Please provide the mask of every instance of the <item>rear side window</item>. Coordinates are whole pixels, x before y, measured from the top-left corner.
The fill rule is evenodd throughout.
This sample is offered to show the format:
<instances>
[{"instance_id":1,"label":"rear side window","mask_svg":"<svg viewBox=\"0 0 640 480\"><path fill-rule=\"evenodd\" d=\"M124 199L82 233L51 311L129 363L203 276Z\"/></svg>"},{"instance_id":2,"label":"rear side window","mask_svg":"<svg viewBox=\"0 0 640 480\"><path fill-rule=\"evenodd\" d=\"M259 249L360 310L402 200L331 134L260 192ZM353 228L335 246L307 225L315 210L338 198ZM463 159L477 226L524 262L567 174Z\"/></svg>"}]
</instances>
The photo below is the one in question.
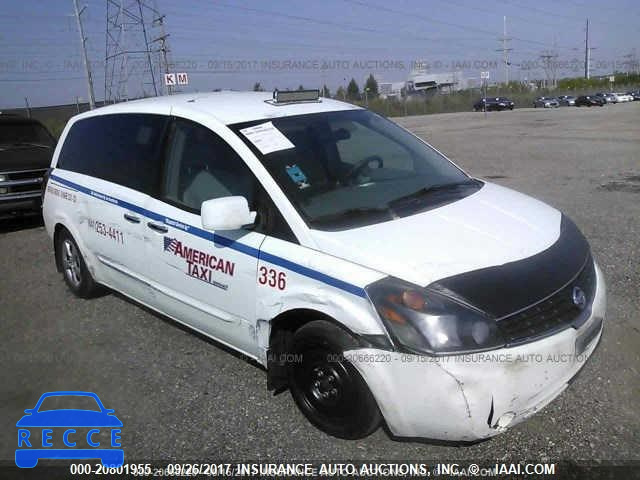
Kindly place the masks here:
<instances>
[{"instance_id":1,"label":"rear side window","mask_svg":"<svg viewBox=\"0 0 640 480\"><path fill-rule=\"evenodd\" d=\"M159 183L160 169L159 155L162 149L162 137L169 118L161 115L139 114L116 114L92 117L78 121L71 128L66 138L56 165L60 168L106 180L151 195L155 194Z\"/></svg>"}]
</instances>

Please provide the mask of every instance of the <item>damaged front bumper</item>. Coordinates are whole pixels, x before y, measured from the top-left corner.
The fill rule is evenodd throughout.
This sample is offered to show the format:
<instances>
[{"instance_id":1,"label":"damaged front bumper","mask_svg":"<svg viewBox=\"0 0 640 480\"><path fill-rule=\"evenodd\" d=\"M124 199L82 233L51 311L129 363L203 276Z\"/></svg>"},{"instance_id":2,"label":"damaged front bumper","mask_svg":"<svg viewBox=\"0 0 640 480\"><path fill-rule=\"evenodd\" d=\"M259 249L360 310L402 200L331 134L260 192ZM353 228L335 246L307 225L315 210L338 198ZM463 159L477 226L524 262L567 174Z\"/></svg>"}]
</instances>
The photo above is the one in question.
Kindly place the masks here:
<instances>
[{"instance_id":1,"label":"damaged front bumper","mask_svg":"<svg viewBox=\"0 0 640 480\"><path fill-rule=\"evenodd\" d=\"M568 328L556 334L531 343L482 353L441 357L423 356L368 348L348 351L345 355L359 371L369 386L391 432L398 437L415 437L451 441L473 441L493 436L533 415L562 393L593 352L601 338L606 308L606 288L602 273L596 264L597 285L590 316L578 329Z\"/></svg>"}]
</instances>

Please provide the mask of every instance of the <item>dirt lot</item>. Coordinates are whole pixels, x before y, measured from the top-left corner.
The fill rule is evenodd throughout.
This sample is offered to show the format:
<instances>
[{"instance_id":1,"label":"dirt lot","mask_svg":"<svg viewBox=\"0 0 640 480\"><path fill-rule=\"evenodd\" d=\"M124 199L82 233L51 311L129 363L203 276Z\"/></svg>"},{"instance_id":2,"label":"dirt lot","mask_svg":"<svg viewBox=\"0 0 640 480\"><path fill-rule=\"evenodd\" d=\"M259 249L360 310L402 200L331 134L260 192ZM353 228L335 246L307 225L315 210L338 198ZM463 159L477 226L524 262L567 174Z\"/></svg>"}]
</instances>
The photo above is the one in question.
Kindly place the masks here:
<instances>
[{"instance_id":1,"label":"dirt lot","mask_svg":"<svg viewBox=\"0 0 640 480\"><path fill-rule=\"evenodd\" d=\"M397 121L429 141L473 175L511 187L550 203L572 217L588 238L609 285L609 310L602 344L576 381L553 403L530 420L489 441L472 446L458 447L391 440L383 428L363 441L344 441L326 436L310 425L298 412L288 392L274 397L266 390L266 376L261 369L218 346L113 294L89 302L71 297L54 267L52 249L43 228L32 224L4 226L0 234L0 311L2 327L0 398L0 460L12 463L16 444L16 422L43 392L55 390L84 390L97 392L108 409L113 407L124 424L123 433L126 461L177 461L304 460L323 461L354 460L558 460L640 460L640 263L640 102L595 108L527 109L490 113L459 113L406 118Z\"/></svg>"}]
</instances>

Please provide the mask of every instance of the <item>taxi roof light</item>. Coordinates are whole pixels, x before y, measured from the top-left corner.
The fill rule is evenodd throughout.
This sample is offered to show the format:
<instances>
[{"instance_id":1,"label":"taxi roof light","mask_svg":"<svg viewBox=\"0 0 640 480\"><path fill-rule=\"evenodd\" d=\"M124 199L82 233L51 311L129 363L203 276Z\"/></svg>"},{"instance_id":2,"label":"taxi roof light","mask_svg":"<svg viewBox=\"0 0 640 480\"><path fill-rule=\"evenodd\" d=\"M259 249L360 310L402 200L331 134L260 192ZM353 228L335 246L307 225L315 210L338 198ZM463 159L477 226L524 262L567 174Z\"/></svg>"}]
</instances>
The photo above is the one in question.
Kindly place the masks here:
<instances>
[{"instance_id":1,"label":"taxi roof light","mask_svg":"<svg viewBox=\"0 0 640 480\"><path fill-rule=\"evenodd\" d=\"M320 93L319 89L309 90L281 91L276 90L273 93L273 98L270 103L277 105L299 102L320 102Z\"/></svg>"}]
</instances>

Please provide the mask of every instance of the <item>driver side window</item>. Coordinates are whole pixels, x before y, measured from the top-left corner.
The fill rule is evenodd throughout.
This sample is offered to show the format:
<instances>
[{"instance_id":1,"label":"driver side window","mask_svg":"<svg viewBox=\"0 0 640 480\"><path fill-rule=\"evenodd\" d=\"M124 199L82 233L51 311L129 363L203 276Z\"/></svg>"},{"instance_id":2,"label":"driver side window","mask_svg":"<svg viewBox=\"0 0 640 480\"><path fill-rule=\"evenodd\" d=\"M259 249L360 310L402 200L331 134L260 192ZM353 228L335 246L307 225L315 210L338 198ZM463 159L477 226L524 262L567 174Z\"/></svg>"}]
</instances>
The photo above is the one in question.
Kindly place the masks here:
<instances>
[{"instance_id":1,"label":"driver side window","mask_svg":"<svg viewBox=\"0 0 640 480\"><path fill-rule=\"evenodd\" d=\"M252 209L258 181L245 163L225 141L209 129L197 123L183 119L175 119L172 124L166 154L165 169L162 190L162 198L170 203L193 213L199 214L202 202L216 198L238 195L245 197Z\"/></svg>"}]
</instances>

